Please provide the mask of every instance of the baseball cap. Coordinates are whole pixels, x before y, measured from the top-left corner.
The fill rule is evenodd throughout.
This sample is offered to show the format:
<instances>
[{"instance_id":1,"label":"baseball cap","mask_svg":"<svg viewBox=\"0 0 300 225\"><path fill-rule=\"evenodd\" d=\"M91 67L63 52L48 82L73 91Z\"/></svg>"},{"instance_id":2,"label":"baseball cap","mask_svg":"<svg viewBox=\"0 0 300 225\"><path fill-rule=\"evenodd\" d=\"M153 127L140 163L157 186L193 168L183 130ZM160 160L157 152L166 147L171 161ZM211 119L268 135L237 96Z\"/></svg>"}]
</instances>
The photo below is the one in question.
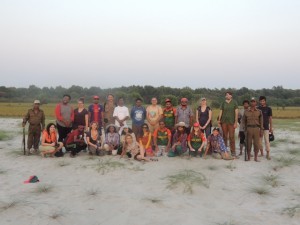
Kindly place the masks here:
<instances>
[{"instance_id":1,"label":"baseball cap","mask_svg":"<svg viewBox=\"0 0 300 225\"><path fill-rule=\"evenodd\" d=\"M94 97L93 95L93 99L99 99L99 96L95 95Z\"/></svg>"},{"instance_id":2,"label":"baseball cap","mask_svg":"<svg viewBox=\"0 0 300 225\"><path fill-rule=\"evenodd\" d=\"M24 181L24 183L34 183L39 182L39 180L37 176L33 175L34 176L30 176L28 180Z\"/></svg>"},{"instance_id":3,"label":"baseball cap","mask_svg":"<svg viewBox=\"0 0 300 225\"><path fill-rule=\"evenodd\" d=\"M253 101L257 101L256 100L253 96L251 99L251 103Z\"/></svg>"},{"instance_id":4,"label":"baseball cap","mask_svg":"<svg viewBox=\"0 0 300 225\"><path fill-rule=\"evenodd\" d=\"M34 104L40 104L40 101L38 100L34 100Z\"/></svg>"},{"instance_id":5,"label":"baseball cap","mask_svg":"<svg viewBox=\"0 0 300 225\"><path fill-rule=\"evenodd\" d=\"M197 122L192 125L195 127L199 127L200 126L199 123L197 123Z\"/></svg>"},{"instance_id":6,"label":"baseball cap","mask_svg":"<svg viewBox=\"0 0 300 225\"><path fill-rule=\"evenodd\" d=\"M170 102L172 101L168 98L165 100L165 103Z\"/></svg>"}]
</instances>

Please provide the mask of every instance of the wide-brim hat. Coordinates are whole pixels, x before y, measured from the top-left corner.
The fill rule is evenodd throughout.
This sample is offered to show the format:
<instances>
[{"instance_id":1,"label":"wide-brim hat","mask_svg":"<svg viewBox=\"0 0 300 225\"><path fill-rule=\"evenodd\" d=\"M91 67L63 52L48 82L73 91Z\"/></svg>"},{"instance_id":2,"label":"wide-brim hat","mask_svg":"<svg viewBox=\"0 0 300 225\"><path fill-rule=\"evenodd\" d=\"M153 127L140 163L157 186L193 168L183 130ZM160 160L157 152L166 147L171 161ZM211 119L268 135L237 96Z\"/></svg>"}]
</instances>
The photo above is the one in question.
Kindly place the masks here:
<instances>
[{"instance_id":1,"label":"wide-brim hat","mask_svg":"<svg viewBox=\"0 0 300 225\"><path fill-rule=\"evenodd\" d=\"M113 128L117 129L117 126L113 124L110 124L106 126L106 130L108 131L110 127L115 127Z\"/></svg>"},{"instance_id":2,"label":"wide-brim hat","mask_svg":"<svg viewBox=\"0 0 300 225\"><path fill-rule=\"evenodd\" d=\"M185 122L180 122L175 125L176 129L178 127L185 127L186 126Z\"/></svg>"}]
</instances>

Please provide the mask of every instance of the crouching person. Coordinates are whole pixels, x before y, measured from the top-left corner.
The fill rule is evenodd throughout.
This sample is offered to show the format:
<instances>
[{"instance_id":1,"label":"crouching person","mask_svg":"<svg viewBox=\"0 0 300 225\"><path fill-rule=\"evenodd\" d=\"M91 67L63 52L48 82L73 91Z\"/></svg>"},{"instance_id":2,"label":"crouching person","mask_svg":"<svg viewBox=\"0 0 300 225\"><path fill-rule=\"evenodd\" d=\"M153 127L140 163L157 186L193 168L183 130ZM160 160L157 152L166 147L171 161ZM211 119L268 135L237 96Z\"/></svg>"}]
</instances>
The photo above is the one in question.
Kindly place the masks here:
<instances>
[{"instance_id":1,"label":"crouching person","mask_svg":"<svg viewBox=\"0 0 300 225\"><path fill-rule=\"evenodd\" d=\"M42 140L40 148L40 153L42 157L45 157L46 155L50 155L50 157L52 157L54 156L56 152L58 152L62 149L63 145L63 143L61 142L57 142L57 138L56 125L53 123L49 123L46 128L46 130L44 130L42 136Z\"/></svg>"},{"instance_id":2,"label":"crouching person","mask_svg":"<svg viewBox=\"0 0 300 225\"><path fill-rule=\"evenodd\" d=\"M169 150L168 155L170 157L180 156L181 155L187 151L187 133L184 131L186 130L185 123L183 122L179 122L179 123L175 125L176 129L176 131L173 137L173 141L172 142L173 144L171 149Z\"/></svg>"},{"instance_id":3,"label":"crouching person","mask_svg":"<svg viewBox=\"0 0 300 225\"><path fill-rule=\"evenodd\" d=\"M92 121L94 122L91 122L91 127L89 132L87 132L86 139L88 146L89 154L92 155L98 155L103 156L104 154L104 150L101 150L102 142L102 137L99 131L98 127L98 123L96 121Z\"/></svg>"},{"instance_id":4,"label":"crouching person","mask_svg":"<svg viewBox=\"0 0 300 225\"><path fill-rule=\"evenodd\" d=\"M86 149L87 145L84 140L84 131L85 127L81 125L79 125L77 129L74 130L70 133L67 135L65 145L66 151L70 151L70 157L74 157L81 151L85 149Z\"/></svg>"},{"instance_id":5,"label":"crouching person","mask_svg":"<svg viewBox=\"0 0 300 225\"><path fill-rule=\"evenodd\" d=\"M118 148L120 143L120 138L118 133L117 130L116 126L112 124L111 124L107 126L105 140L104 148L107 154L110 155L117 155Z\"/></svg>"},{"instance_id":6,"label":"crouching person","mask_svg":"<svg viewBox=\"0 0 300 225\"><path fill-rule=\"evenodd\" d=\"M148 161L145 157L146 154L145 153L144 148L140 148L139 144L133 140L133 138L131 134L127 134L125 137L125 141L123 145L121 156L122 157L127 156L128 158L132 158L139 161L144 160L144 161Z\"/></svg>"},{"instance_id":7,"label":"crouching person","mask_svg":"<svg viewBox=\"0 0 300 225\"><path fill-rule=\"evenodd\" d=\"M223 138L220 134L220 132L219 128L215 127L213 130L213 133L208 137L207 142L206 151L205 149L204 158L205 158L208 151L211 150L212 154L212 157L218 159L231 160L233 159L229 153L225 145L224 139Z\"/></svg>"}]
</instances>

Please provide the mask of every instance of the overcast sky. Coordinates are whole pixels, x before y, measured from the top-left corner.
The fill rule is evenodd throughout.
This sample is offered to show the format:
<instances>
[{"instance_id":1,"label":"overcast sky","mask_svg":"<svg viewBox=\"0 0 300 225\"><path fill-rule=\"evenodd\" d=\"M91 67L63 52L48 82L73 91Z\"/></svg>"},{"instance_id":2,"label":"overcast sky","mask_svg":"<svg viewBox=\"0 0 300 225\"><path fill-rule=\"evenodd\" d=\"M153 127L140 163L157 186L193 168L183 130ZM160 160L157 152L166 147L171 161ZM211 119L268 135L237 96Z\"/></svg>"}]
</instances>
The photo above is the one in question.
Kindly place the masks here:
<instances>
[{"instance_id":1,"label":"overcast sky","mask_svg":"<svg viewBox=\"0 0 300 225\"><path fill-rule=\"evenodd\" d=\"M300 0L143 0L0 0L0 86L28 87L31 83L40 87L61 85L67 87L78 85L86 87L95 86L105 88L135 85L144 85L199 88L200 87L214 88L229 87L237 88L246 87L255 89L266 88L281 85L285 88L300 89Z\"/></svg>"}]
</instances>

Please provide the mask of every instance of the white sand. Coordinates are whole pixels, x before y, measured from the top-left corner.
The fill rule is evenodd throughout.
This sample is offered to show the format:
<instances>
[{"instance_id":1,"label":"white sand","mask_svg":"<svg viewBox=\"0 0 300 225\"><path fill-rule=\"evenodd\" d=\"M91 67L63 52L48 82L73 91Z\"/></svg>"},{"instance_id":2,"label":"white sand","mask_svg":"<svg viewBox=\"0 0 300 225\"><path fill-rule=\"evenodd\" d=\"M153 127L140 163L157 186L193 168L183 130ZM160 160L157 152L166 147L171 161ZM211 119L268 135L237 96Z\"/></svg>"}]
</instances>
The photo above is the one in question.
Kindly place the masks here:
<instances>
[{"instance_id":1,"label":"white sand","mask_svg":"<svg viewBox=\"0 0 300 225\"><path fill-rule=\"evenodd\" d=\"M33 225L62 224L86 224L90 225L111 224L116 225L127 224L131 225L156 224L170 225L209 224L241 224L248 225L252 224L265 225L284 224L293 225L300 224L300 215L299 208L294 217L282 213L284 208L295 206L300 203L300 193L299 164L274 171L275 159L269 161L262 157L260 163L243 161L243 157L232 162L233 170L226 168L232 161L194 158L190 160L186 158L159 158L158 162L141 163L136 161L120 159L112 156L98 157L90 160L87 153L80 153L79 157L72 159L67 155L63 158L42 158L38 156L23 157L21 147L21 133L20 120L0 118L0 130L6 130L16 135L14 139L7 141L0 141L0 186L0 225L12 224ZM164 178L184 169L190 169L204 174L209 180L209 188L202 186L194 185L192 194L183 192L182 186L171 190L166 188L168 181ZM110 159L124 163L126 168L117 168L104 174L97 172L96 165L99 159L103 161ZM275 174L280 176L280 185L274 188L263 184L260 177L266 174ZM249 188L256 186L268 186L272 194L267 196L250 193ZM271 149L272 157L288 151L282 142ZM36 193L36 187L46 184L50 185L54 188L48 193ZM276 139L287 136L299 137L299 132L293 132L289 135L282 131L276 131ZM38 175L40 183L28 184L22 184L31 175ZM8 203L13 201L17 202L15 206L5 209ZM95 197L87 193L93 190L99 191ZM288 148L299 148L299 144L290 144ZM62 167L58 164L62 161L70 164ZM210 165L217 166L216 170L209 170ZM58 213L56 220L50 217Z\"/></svg>"}]
</instances>

